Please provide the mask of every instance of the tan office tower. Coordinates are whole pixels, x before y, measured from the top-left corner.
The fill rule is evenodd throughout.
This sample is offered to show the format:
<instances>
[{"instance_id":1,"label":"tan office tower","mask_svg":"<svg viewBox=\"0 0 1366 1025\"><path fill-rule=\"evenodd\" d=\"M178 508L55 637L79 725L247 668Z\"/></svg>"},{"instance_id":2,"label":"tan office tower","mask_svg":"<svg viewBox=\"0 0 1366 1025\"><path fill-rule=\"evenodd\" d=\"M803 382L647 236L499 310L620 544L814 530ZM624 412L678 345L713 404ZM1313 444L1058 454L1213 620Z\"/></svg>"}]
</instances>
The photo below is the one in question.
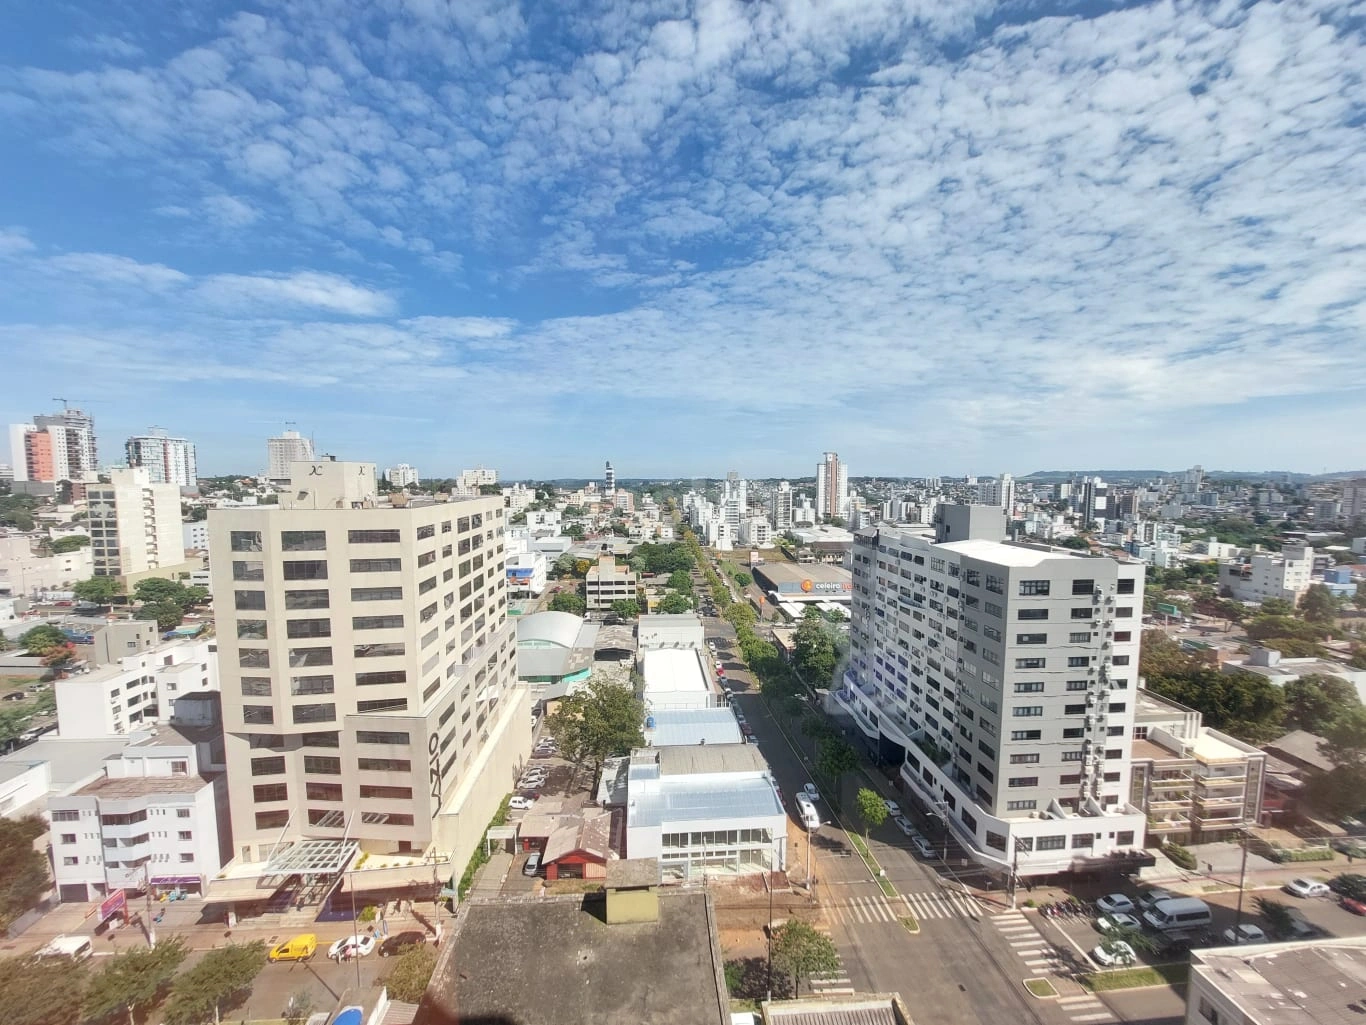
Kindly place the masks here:
<instances>
[{"instance_id":1,"label":"tan office tower","mask_svg":"<svg viewBox=\"0 0 1366 1025\"><path fill-rule=\"evenodd\" d=\"M515 680L515 632L506 615L502 498L498 495L451 502L377 501L374 464L325 461L290 465L291 487L276 506L214 510L209 522L233 835L237 862L266 862L284 841L353 840L366 852L432 854L463 867L529 753L528 696Z\"/></svg>"}]
</instances>

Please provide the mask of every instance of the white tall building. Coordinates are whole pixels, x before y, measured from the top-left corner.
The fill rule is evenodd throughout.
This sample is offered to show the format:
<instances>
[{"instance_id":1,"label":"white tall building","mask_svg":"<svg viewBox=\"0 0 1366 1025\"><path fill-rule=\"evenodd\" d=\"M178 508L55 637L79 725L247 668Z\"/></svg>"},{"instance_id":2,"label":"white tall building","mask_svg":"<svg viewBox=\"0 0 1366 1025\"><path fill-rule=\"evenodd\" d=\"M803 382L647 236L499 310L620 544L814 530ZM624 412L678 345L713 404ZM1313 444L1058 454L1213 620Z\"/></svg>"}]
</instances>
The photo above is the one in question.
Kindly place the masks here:
<instances>
[{"instance_id":1,"label":"white tall building","mask_svg":"<svg viewBox=\"0 0 1366 1025\"><path fill-rule=\"evenodd\" d=\"M739 477L737 472L731 471L724 482L720 505L721 515L730 528L731 538L737 537L741 521L747 516L748 493L747 481Z\"/></svg>"},{"instance_id":2,"label":"white tall building","mask_svg":"<svg viewBox=\"0 0 1366 1025\"><path fill-rule=\"evenodd\" d=\"M848 482L848 469L835 452L825 452L816 470L816 487L815 514L818 521L822 521L828 518L844 516L847 508Z\"/></svg>"},{"instance_id":3,"label":"white tall building","mask_svg":"<svg viewBox=\"0 0 1366 1025\"><path fill-rule=\"evenodd\" d=\"M147 468L112 469L109 484L93 484L86 487L94 576L120 577L129 586L142 576L161 576L187 570L182 527L179 485L169 483L153 483Z\"/></svg>"},{"instance_id":4,"label":"white tall building","mask_svg":"<svg viewBox=\"0 0 1366 1025\"><path fill-rule=\"evenodd\" d=\"M58 480L80 481L98 470L96 438L91 417L79 409L68 407L60 413L36 416L33 421L37 429L47 431L53 440L53 458Z\"/></svg>"},{"instance_id":5,"label":"white tall building","mask_svg":"<svg viewBox=\"0 0 1366 1025\"><path fill-rule=\"evenodd\" d=\"M883 754L896 753L903 782L943 816L975 861L1006 875L1016 857L1023 876L1070 871L1143 847L1145 815L1128 804L1132 733L1138 684L1144 566L1040 545L1004 542L1005 518L999 507L940 506L933 529L882 526L858 534L853 551L854 595L850 667L832 701Z\"/></svg>"},{"instance_id":6,"label":"white tall building","mask_svg":"<svg viewBox=\"0 0 1366 1025\"><path fill-rule=\"evenodd\" d=\"M420 479L417 468L404 463L385 469L385 479L392 487L401 488L418 484ZM477 491L477 487L472 490Z\"/></svg>"},{"instance_id":7,"label":"white tall building","mask_svg":"<svg viewBox=\"0 0 1366 1025\"><path fill-rule=\"evenodd\" d=\"M268 438L268 479L275 481L287 481L291 463L296 462L311 462L314 458L313 444L311 439L300 435L298 431L286 430L280 436Z\"/></svg>"},{"instance_id":8,"label":"white tall building","mask_svg":"<svg viewBox=\"0 0 1366 1025\"><path fill-rule=\"evenodd\" d=\"M771 522L775 531L780 533L791 529L793 522L793 493L789 482L784 480L779 482L771 497Z\"/></svg>"},{"instance_id":9,"label":"white tall building","mask_svg":"<svg viewBox=\"0 0 1366 1025\"><path fill-rule=\"evenodd\" d=\"M480 466L473 469L468 469L461 472L456 481L456 488L461 491L477 493L480 487L498 484L498 473L495 469L491 469Z\"/></svg>"},{"instance_id":10,"label":"white tall building","mask_svg":"<svg viewBox=\"0 0 1366 1025\"><path fill-rule=\"evenodd\" d=\"M614 469L610 461L606 461L604 475L604 493L609 496L613 494L616 488L616 478Z\"/></svg>"},{"instance_id":11,"label":"white tall building","mask_svg":"<svg viewBox=\"0 0 1366 1025\"><path fill-rule=\"evenodd\" d=\"M128 465L133 468L140 467L147 469L152 483L170 483L180 487L194 487L197 483L197 462L195 445L186 439L169 437L165 433L131 437L127 440L125 448Z\"/></svg>"},{"instance_id":12,"label":"white tall building","mask_svg":"<svg viewBox=\"0 0 1366 1025\"><path fill-rule=\"evenodd\" d=\"M1001 508L1006 512L1007 519L1012 518L1015 501L1015 482L1011 474L1002 474L1000 478L979 483L977 487L978 503L984 505L989 505Z\"/></svg>"},{"instance_id":13,"label":"white tall building","mask_svg":"<svg viewBox=\"0 0 1366 1025\"><path fill-rule=\"evenodd\" d=\"M428 854L465 865L529 751L527 692L515 686L515 637L507 615L503 502L499 495L441 503L402 494L378 501L374 464L327 461L292 465L286 474L294 483L275 506L214 510L209 516L227 766L232 781L232 823L237 862L267 861L282 841L346 840L376 854Z\"/></svg>"},{"instance_id":14,"label":"white tall building","mask_svg":"<svg viewBox=\"0 0 1366 1025\"><path fill-rule=\"evenodd\" d=\"M1312 582L1314 550L1307 545L1285 545L1279 553L1255 552L1219 564L1219 588L1237 600L1261 602L1271 598L1284 599L1297 604Z\"/></svg>"}]
</instances>

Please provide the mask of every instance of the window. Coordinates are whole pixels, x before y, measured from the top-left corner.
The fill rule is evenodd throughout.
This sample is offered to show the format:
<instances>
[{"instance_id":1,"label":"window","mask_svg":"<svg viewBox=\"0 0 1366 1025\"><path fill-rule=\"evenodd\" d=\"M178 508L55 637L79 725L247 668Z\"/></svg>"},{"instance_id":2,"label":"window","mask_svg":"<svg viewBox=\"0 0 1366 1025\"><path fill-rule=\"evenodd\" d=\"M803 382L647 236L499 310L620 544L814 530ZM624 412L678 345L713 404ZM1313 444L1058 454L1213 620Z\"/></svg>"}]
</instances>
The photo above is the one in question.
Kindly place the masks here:
<instances>
[{"instance_id":1,"label":"window","mask_svg":"<svg viewBox=\"0 0 1366 1025\"><path fill-rule=\"evenodd\" d=\"M287 636L294 639L307 638L322 638L331 636L331 625L329 619L296 619L287 621Z\"/></svg>"},{"instance_id":2,"label":"window","mask_svg":"<svg viewBox=\"0 0 1366 1025\"><path fill-rule=\"evenodd\" d=\"M1069 643L1088 643L1091 639L1091 634L1089 630L1080 632L1069 632Z\"/></svg>"},{"instance_id":3,"label":"window","mask_svg":"<svg viewBox=\"0 0 1366 1025\"><path fill-rule=\"evenodd\" d=\"M1116 832L1116 846L1133 846L1135 835L1134 831L1126 830Z\"/></svg>"},{"instance_id":4,"label":"window","mask_svg":"<svg viewBox=\"0 0 1366 1025\"><path fill-rule=\"evenodd\" d=\"M1028 776L1026 777L1012 777L1008 779L1008 786L1013 788L1038 786L1038 776Z\"/></svg>"},{"instance_id":5,"label":"window","mask_svg":"<svg viewBox=\"0 0 1366 1025\"><path fill-rule=\"evenodd\" d=\"M1117 592L1120 594L1135 594L1135 579L1131 578L1117 580Z\"/></svg>"},{"instance_id":6,"label":"window","mask_svg":"<svg viewBox=\"0 0 1366 1025\"><path fill-rule=\"evenodd\" d=\"M423 540L433 537L435 533L435 524L428 524L417 527L416 536L416 540Z\"/></svg>"},{"instance_id":7,"label":"window","mask_svg":"<svg viewBox=\"0 0 1366 1025\"><path fill-rule=\"evenodd\" d=\"M350 572L355 573L386 572L397 572L401 570L401 558L390 558L386 559L350 559Z\"/></svg>"},{"instance_id":8,"label":"window","mask_svg":"<svg viewBox=\"0 0 1366 1025\"><path fill-rule=\"evenodd\" d=\"M258 531L230 531L230 550L234 552L262 552L262 534Z\"/></svg>"},{"instance_id":9,"label":"window","mask_svg":"<svg viewBox=\"0 0 1366 1025\"><path fill-rule=\"evenodd\" d=\"M1122 702L1113 702L1109 704L1108 709L1110 713L1122 713L1126 711L1126 703Z\"/></svg>"},{"instance_id":10,"label":"window","mask_svg":"<svg viewBox=\"0 0 1366 1025\"><path fill-rule=\"evenodd\" d=\"M239 619L237 623L237 639L267 640L267 621L255 619Z\"/></svg>"},{"instance_id":11,"label":"window","mask_svg":"<svg viewBox=\"0 0 1366 1025\"><path fill-rule=\"evenodd\" d=\"M251 772L253 776L277 775L282 774L286 771L285 759L281 756L255 758L251 762Z\"/></svg>"},{"instance_id":12,"label":"window","mask_svg":"<svg viewBox=\"0 0 1366 1025\"><path fill-rule=\"evenodd\" d=\"M74 866L79 864L79 858L75 856L63 857L63 866Z\"/></svg>"},{"instance_id":13,"label":"window","mask_svg":"<svg viewBox=\"0 0 1366 1025\"><path fill-rule=\"evenodd\" d=\"M408 746L410 742L410 735L404 732L357 731L357 742L361 744L375 744Z\"/></svg>"},{"instance_id":14,"label":"window","mask_svg":"<svg viewBox=\"0 0 1366 1025\"><path fill-rule=\"evenodd\" d=\"M77 839L77 834L64 834L66 833L60 835L60 842L65 845L75 844Z\"/></svg>"},{"instance_id":15,"label":"window","mask_svg":"<svg viewBox=\"0 0 1366 1025\"><path fill-rule=\"evenodd\" d=\"M1016 643L1022 645L1038 645L1047 643L1047 633L1024 633L1016 635Z\"/></svg>"},{"instance_id":16,"label":"window","mask_svg":"<svg viewBox=\"0 0 1366 1025\"><path fill-rule=\"evenodd\" d=\"M1004 594L1004 578L988 573L985 577L985 589L993 593L1000 594Z\"/></svg>"},{"instance_id":17,"label":"window","mask_svg":"<svg viewBox=\"0 0 1366 1025\"><path fill-rule=\"evenodd\" d=\"M335 704L327 703L323 704L300 704L292 707L292 716L294 724L335 721L336 715Z\"/></svg>"},{"instance_id":18,"label":"window","mask_svg":"<svg viewBox=\"0 0 1366 1025\"><path fill-rule=\"evenodd\" d=\"M1013 811L1034 810L1037 806L1037 800L1024 800L1008 801L1006 806L1008 811Z\"/></svg>"},{"instance_id":19,"label":"window","mask_svg":"<svg viewBox=\"0 0 1366 1025\"><path fill-rule=\"evenodd\" d=\"M403 592L401 587L352 588L351 595L352 601L401 600Z\"/></svg>"},{"instance_id":20,"label":"window","mask_svg":"<svg viewBox=\"0 0 1366 1025\"><path fill-rule=\"evenodd\" d=\"M190 809L186 808L178 808L176 810L177 818L189 818L191 814Z\"/></svg>"},{"instance_id":21,"label":"window","mask_svg":"<svg viewBox=\"0 0 1366 1025\"><path fill-rule=\"evenodd\" d=\"M404 624L404 617L400 615L385 615L383 616L359 616L353 617L353 630L360 630L402 628Z\"/></svg>"},{"instance_id":22,"label":"window","mask_svg":"<svg viewBox=\"0 0 1366 1025\"><path fill-rule=\"evenodd\" d=\"M315 675L311 676L291 676L291 696L301 696L323 694L330 694L334 692L334 677L330 675Z\"/></svg>"},{"instance_id":23,"label":"window","mask_svg":"<svg viewBox=\"0 0 1366 1025\"><path fill-rule=\"evenodd\" d=\"M1044 690L1044 682L1019 682L1014 685L1014 693L1042 693Z\"/></svg>"},{"instance_id":24,"label":"window","mask_svg":"<svg viewBox=\"0 0 1366 1025\"><path fill-rule=\"evenodd\" d=\"M1067 774L1059 776L1059 784L1065 786L1078 785L1081 781L1081 774Z\"/></svg>"},{"instance_id":25,"label":"window","mask_svg":"<svg viewBox=\"0 0 1366 1025\"><path fill-rule=\"evenodd\" d=\"M404 698L391 698L366 701L358 701L357 706L357 713L389 711L405 711L408 707L408 701Z\"/></svg>"},{"instance_id":26,"label":"window","mask_svg":"<svg viewBox=\"0 0 1366 1025\"><path fill-rule=\"evenodd\" d=\"M1129 665L1131 656L1127 655L1115 655L1112 659L1113 665L1120 666L1125 666Z\"/></svg>"},{"instance_id":27,"label":"window","mask_svg":"<svg viewBox=\"0 0 1366 1025\"><path fill-rule=\"evenodd\" d=\"M402 656L405 652L405 646L403 642L383 642L385 643L361 644L354 645L353 654L355 658L365 658L395 656Z\"/></svg>"},{"instance_id":28,"label":"window","mask_svg":"<svg viewBox=\"0 0 1366 1025\"><path fill-rule=\"evenodd\" d=\"M269 651L265 649L258 649L244 648L238 650L239 668L269 668L270 662Z\"/></svg>"},{"instance_id":29,"label":"window","mask_svg":"<svg viewBox=\"0 0 1366 1025\"><path fill-rule=\"evenodd\" d=\"M264 561L241 561L235 560L232 564L232 579L239 581L264 581Z\"/></svg>"},{"instance_id":30,"label":"window","mask_svg":"<svg viewBox=\"0 0 1366 1025\"><path fill-rule=\"evenodd\" d=\"M323 580L328 578L327 567L327 562L323 560L294 560L283 563L283 580Z\"/></svg>"},{"instance_id":31,"label":"window","mask_svg":"<svg viewBox=\"0 0 1366 1025\"><path fill-rule=\"evenodd\" d=\"M1037 839L1036 850L1060 850L1065 848L1066 844L1066 837L1062 835L1057 835L1053 836L1042 836Z\"/></svg>"},{"instance_id":32,"label":"window","mask_svg":"<svg viewBox=\"0 0 1366 1025\"><path fill-rule=\"evenodd\" d=\"M329 607L329 592L323 588L313 590L286 590L285 595L285 610L302 610L325 609Z\"/></svg>"},{"instance_id":33,"label":"window","mask_svg":"<svg viewBox=\"0 0 1366 1025\"><path fill-rule=\"evenodd\" d=\"M1094 579L1077 579L1072 582L1072 595L1077 596L1084 595L1088 596L1093 594L1095 590L1095 583Z\"/></svg>"},{"instance_id":34,"label":"window","mask_svg":"<svg viewBox=\"0 0 1366 1025\"><path fill-rule=\"evenodd\" d=\"M1120 607L1115 610L1115 614L1116 618L1133 618L1133 607Z\"/></svg>"},{"instance_id":35,"label":"window","mask_svg":"<svg viewBox=\"0 0 1366 1025\"><path fill-rule=\"evenodd\" d=\"M335 775L341 775L341 761L339 757L323 756L304 756L304 773Z\"/></svg>"},{"instance_id":36,"label":"window","mask_svg":"<svg viewBox=\"0 0 1366 1025\"><path fill-rule=\"evenodd\" d=\"M361 785L359 789L361 798L406 799L411 799L413 794L412 788L408 787Z\"/></svg>"},{"instance_id":37,"label":"window","mask_svg":"<svg viewBox=\"0 0 1366 1025\"><path fill-rule=\"evenodd\" d=\"M1068 656L1067 666L1071 668L1086 667L1090 665L1090 656Z\"/></svg>"},{"instance_id":38,"label":"window","mask_svg":"<svg viewBox=\"0 0 1366 1025\"><path fill-rule=\"evenodd\" d=\"M266 597L264 591L235 590L234 595L234 606L236 610L266 610Z\"/></svg>"},{"instance_id":39,"label":"window","mask_svg":"<svg viewBox=\"0 0 1366 1025\"><path fill-rule=\"evenodd\" d=\"M1070 692L1086 691L1090 685L1090 681L1083 679L1071 680L1066 681L1066 690Z\"/></svg>"},{"instance_id":40,"label":"window","mask_svg":"<svg viewBox=\"0 0 1366 1025\"><path fill-rule=\"evenodd\" d=\"M1041 730L1017 730L1011 732L1011 741L1036 741L1041 739Z\"/></svg>"},{"instance_id":41,"label":"window","mask_svg":"<svg viewBox=\"0 0 1366 1025\"><path fill-rule=\"evenodd\" d=\"M400 542L400 530L348 530L348 542L353 544L396 543Z\"/></svg>"},{"instance_id":42,"label":"window","mask_svg":"<svg viewBox=\"0 0 1366 1025\"><path fill-rule=\"evenodd\" d=\"M1025 753L1023 754L1012 754L1010 757L1010 764L1038 764L1041 756L1037 753Z\"/></svg>"},{"instance_id":43,"label":"window","mask_svg":"<svg viewBox=\"0 0 1366 1025\"><path fill-rule=\"evenodd\" d=\"M392 670L387 671L356 673L356 685L363 686L406 683L406 670Z\"/></svg>"},{"instance_id":44,"label":"window","mask_svg":"<svg viewBox=\"0 0 1366 1025\"><path fill-rule=\"evenodd\" d=\"M1069 704L1064 707L1064 715L1076 715L1085 714L1086 708L1086 704Z\"/></svg>"},{"instance_id":45,"label":"window","mask_svg":"<svg viewBox=\"0 0 1366 1025\"><path fill-rule=\"evenodd\" d=\"M243 705L243 722L249 724L274 724L274 710L272 706Z\"/></svg>"},{"instance_id":46,"label":"window","mask_svg":"<svg viewBox=\"0 0 1366 1025\"><path fill-rule=\"evenodd\" d=\"M272 680L268 677L241 677L241 692L243 696L254 697L270 697L272 693Z\"/></svg>"},{"instance_id":47,"label":"window","mask_svg":"<svg viewBox=\"0 0 1366 1025\"><path fill-rule=\"evenodd\" d=\"M293 648L288 649L288 664L292 668L333 665L333 656L331 647L323 647Z\"/></svg>"},{"instance_id":48,"label":"window","mask_svg":"<svg viewBox=\"0 0 1366 1025\"><path fill-rule=\"evenodd\" d=\"M417 565L419 568L427 566L433 563L436 559L436 552L433 550L419 554L417 561Z\"/></svg>"},{"instance_id":49,"label":"window","mask_svg":"<svg viewBox=\"0 0 1366 1025\"><path fill-rule=\"evenodd\" d=\"M1002 607L992 602L986 602L984 605L984 612L989 615L999 619L1004 617Z\"/></svg>"},{"instance_id":50,"label":"window","mask_svg":"<svg viewBox=\"0 0 1366 1025\"><path fill-rule=\"evenodd\" d=\"M1042 669L1046 667L1046 659L1041 657L1032 657L1030 658L1019 658L1015 660L1015 669Z\"/></svg>"},{"instance_id":51,"label":"window","mask_svg":"<svg viewBox=\"0 0 1366 1025\"><path fill-rule=\"evenodd\" d=\"M1082 761L1084 756L1083 751L1066 751L1062 753L1061 761L1065 762L1078 761Z\"/></svg>"},{"instance_id":52,"label":"window","mask_svg":"<svg viewBox=\"0 0 1366 1025\"><path fill-rule=\"evenodd\" d=\"M1130 631L1116 631L1114 634L1114 638L1115 642L1128 642L1132 640L1132 635Z\"/></svg>"},{"instance_id":53,"label":"window","mask_svg":"<svg viewBox=\"0 0 1366 1025\"><path fill-rule=\"evenodd\" d=\"M326 531L282 531L281 536L281 550L285 552L306 551L321 551L326 549Z\"/></svg>"},{"instance_id":54,"label":"window","mask_svg":"<svg viewBox=\"0 0 1366 1025\"><path fill-rule=\"evenodd\" d=\"M1020 608L1017 613L1018 620L1036 620L1043 621L1048 619L1048 609L1042 608Z\"/></svg>"},{"instance_id":55,"label":"window","mask_svg":"<svg viewBox=\"0 0 1366 1025\"><path fill-rule=\"evenodd\" d=\"M255 813L255 822L257 830L277 830L284 827L289 819L289 811L285 809Z\"/></svg>"},{"instance_id":56,"label":"window","mask_svg":"<svg viewBox=\"0 0 1366 1025\"><path fill-rule=\"evenodd\" d=\"M1012 710L1013 717L1041 717L1043 714L1043 706L1015 706Z\"/></svg>"},{"instance_id":57,"label":"window","mask_svg":"<svg viewBox=\"0 0 1366 1025\"><path fill-rule=\"evenodd\" d=\"M51 813L51 820L55 822L61 822L78 821L79 817L79 810L67 809L65 810L56 810Z\"/></svg>"},{"instance_id":58,"label":"window","mask_svg":"<svg viewBox=\"0 0 1366 1025\"><path fill-rule=\"evenodd\" d=\"M305 747L324 748L339 748L339 732L308 732L301 735L301 745Z\"/></svg>"},{"instance_id":59,"label":"window","mask_svg":"<svg viewBox=\"0 0 1366 1025\"><path fill-rule=\"evenodd\" d=\"M382 771L411 772L411 761L404 759L393 759L365 758L358 758L358 768L363 771Z\"/></svg>"},{"instance_id":60,"label":"window","mask_svg":"<svg viewBox=\"0 0 1366 1025\"><path fill-rule=\"evenodd\" d=\"M1073 849L1088 849L1094 846L1094 835L1090 833L1080 833L1073 836L1071 845Z\"/></svg>"},{"instance_id":61,"label":"window","mask_svg":"<svg viewBox=\"0 0 1366 1025\"><path fill-rule=\"evenodd\" d=\"M1019 582L1019 596L1047 596L1050 592L1050 580L1023 580Z\"/></svg>"},{"instance_id":62,"label":"window","mask_svg":"<svg viewBox=\"0 0 1366 1025\"><path fill-rule=\"evenodd\" d=\"M334 783L322 783L308 781L306 785L306 799L329 802L342 802L344 798L342 785Z\"/></svg>"},{"instance_id":63,"label":"window","mask_svg":"<svg viewBox=\"0 0 1366 1025\"><path fill-rule=\"evenodd\" d=\"M1081 739L1084 735L1084 729L1080 727L1069 728L1064 729L1062 735L1064 739Z\"/></svg>"},{"instance_id":64,"label":"window","mask_svg":"<svg viewBox=\"0 0 1366 1025\"><path fill-rule=\"evenodd\" d=\"M997 832L988 830L985 834L985 842L987 846L1000 851L1004 851L1006 847L1006 836Z\"/></svg>"},{"instance_id":65,"label":"window","mask_svg":"<svg viewBox=\"0 0 1366 1025\"><path fill-rule=\"evenodd\" d=\"M288 800L288 788L286 783L273 784L257 785L253 787L253 795L254 803L265 803Z\"/></svg>"},{"instance_id":66,"label":"window","mask_svg":"<svg viewBox=\"0 0 1366 1025\"><path fill-rule=\"evenodd\" d=\"M195 856L193 853L179 853L179 862L184 864L193 863Z\"/></svg>"}]
</instances>

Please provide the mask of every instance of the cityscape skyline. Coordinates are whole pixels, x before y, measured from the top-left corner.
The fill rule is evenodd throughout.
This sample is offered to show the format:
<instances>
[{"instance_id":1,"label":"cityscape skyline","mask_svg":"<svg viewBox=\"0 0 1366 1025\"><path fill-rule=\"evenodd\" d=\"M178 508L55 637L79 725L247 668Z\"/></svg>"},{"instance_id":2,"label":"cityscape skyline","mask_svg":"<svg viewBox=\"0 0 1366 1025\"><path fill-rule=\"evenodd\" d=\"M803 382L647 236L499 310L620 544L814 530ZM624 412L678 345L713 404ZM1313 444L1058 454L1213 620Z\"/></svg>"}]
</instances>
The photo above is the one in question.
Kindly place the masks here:
<instances>
[{"instance_id":1,"label":"cityscape skyline","mask_svg":"<svg viewBox=\"0 0 1366 1025\"><path fill-rule=\"evenodd\" d=\"M715 2L674 20L616 4L560 13L497 5L395 5L369 19L340 5L276 4L265 15L211 3L175 18L84 3L74 23L28 8L0 46L0 137L14 160L0 210L0 337L9 375L33 395L73 395L116 438L144 432L148 414L199 444L206 472L255 466L254 425L296 419L340 456L431 467L482 461L520 477L554 477L610 451L619 466L685 473L712 466L790 471L825 447L865 470L919 463L923 473L1067 465L1242 464L1255 426L1257 464L1317 472L1366 438L1360 418L1363 181L1353 82L1365 59L1361 29L1328 2L1178 8L1135 4L1088 12L1057 2L1008 12L970 3L787 8ZM0 413L22 423L32 411L10 393Z\"/></svg>"}]
</instances>

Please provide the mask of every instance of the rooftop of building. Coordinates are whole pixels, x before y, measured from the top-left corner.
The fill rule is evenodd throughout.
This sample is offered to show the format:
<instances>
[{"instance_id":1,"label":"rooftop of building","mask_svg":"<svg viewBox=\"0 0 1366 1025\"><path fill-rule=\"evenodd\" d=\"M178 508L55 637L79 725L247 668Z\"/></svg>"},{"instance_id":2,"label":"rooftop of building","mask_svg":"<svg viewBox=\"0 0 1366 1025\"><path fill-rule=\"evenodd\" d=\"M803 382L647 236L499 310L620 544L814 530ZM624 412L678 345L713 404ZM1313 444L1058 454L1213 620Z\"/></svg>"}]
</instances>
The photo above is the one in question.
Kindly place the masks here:
<instances>
[{"instance_id":1,"label":"rooftop of building","mask_svg":"<svg viewBox=\"0 0 1366 1025\"><path fill-rule=\"evenodd\" d=\"M655 747L742 744L743 740L734 714L728 707L694 709L660 709L652 712L647 720L645 735L648 743Z\"/></svg>"},{"instance_id":2,"label":"rooftop of building","mask_svg":"<svg viewBox=\"0 0 1366 1025\"><path fill-rule=\"evenodd\" d=\"M1286 756L1293 760L1326 772L1333 768L1333 763L1319 750L1324 738L1302 730L1293 730L1264 745L1269 752Z\"/></svg>"},{"instance_id":3,"label":"rooftop of building","mask_svg":"<svg viewBox=\"0 0 1366 1025\"><path fill-rule=\"evenodd\" d=\"M767 772L768 766L756 745L742 743L724 744L698 744L650 749L656 757L662 778L707 774Z\"/></svg>"},{"instance_id":4,"label":"rooftop of building","mask_svg":"<svg viewBox=\"0 0 1366 1025\"><path fill-rule=\"evenodd\" d=\"M637 791L634 785L628 795L628 824L633 827L649 827L690 822L712 822L722 819L755 821L785 816L785 812L771 781L765 778L750 776L723 777L700 780L693 777L682 776L662 779L650 789Z\"/></svg>"},{"instance_id":5,"label":"rooftop of building","mask_svg":"<svg viewBox=\"0 0 1366 1025\"><path fill-rule=\"evenodd\" d=\"M501 1025L599 1025L606 1022L638 1021L659 1025L727 1025L729 1010L709 895L704 892L661 891L657 921L606 924L602 900L569 895L532 901L509 899L469 901L462 906L441 952L416 1025L446 1025L453 1022L497 1022Z\"/></svg>"},{"instance_id":6,"label":"rooftop of building","mask_svg":"<svg viewBox=\"0 0 1366 1025\"><path fill-rule=\"evenodd\" d=\"M583 617L569 613L557 611L542 611L518 618L516 626L518 644L542 643L570 649L583 647L592 648L595 644L599 628L597 624L586 622Z\"/></svg>"},{"instance_id":7,"label":"rooftop of building","mask_svg":"<svg viewBox=\"0 0 1366 1025\"><path fill-rule=\"evenodd\" d=\"M1226 952L1220 949L1198 951L1192 959L1192 986L1212 986L1242 1010L1247 1020L1264 1025L1343 1025L1360 1022L1363 986L1366 981L1366 937L1350 937L1238 947Z\"/></svg>"},{"instance_id":8,"label":"rooftop of building","mask_svg":"<svg viewBox=\"0 0 1366 1025\"><path fill-rule=\"evenodd\" d=\"M94 796L108 800L122 800L152 795L175 794L194 794L207 786L212 786L212 781L197 774L181 776L158 776L100 777L74 791L72 796Z\"/></svg>"},{"instance_id":9,"label":"rooftop of building","mask_svg":"<svg viewBox=\"0 0 1366 1025\"><path fill-rule=\"evenodd\" d=\"M661 648L645 651L641 656L641 671L645 681L644 694L647 702L652 694L687 691L706 692L711 688L697 651L692 648Z\"/></svg>"},{"instance_id":10,"label":"rooftop of building","mask_svg":"<svg viewBox=\"0 0 1366 1025\"><path fill-rule=\"evenodd\" d=\"M858 994L848 995L808 996L800 999L763 1002L763 1019L766 1025L913 1025L911 1017L899 994Z\"/></svg>"},{"instance_id":11,"label":"rooftop of building","mask_svg":"<svg viewBox=\"0 0 1366 1025\"><path fill-rule=\"evenodd\" d=\"M775 585L781 583L800 583L809 580L815 583L849 583L852 578L850 571L839 566L821 563L796 564L783 562L770 562L753 567L755 575L762 576Z\"/></svg>"},{"instance_id":12,"label":"rooftop of building","mask_svg":"<svg viewBox=\"0 0 1366 1025\"><path fill-rule=\"evenodd\" d=\"M65 738L52 734L41 737L33 743L15 752L0 757L0 765L21 765L27 767L44 762L50 764L51 792L58 793L66 791L99 772L106 761L132 746L148 743L152 739L150 733L144 730L127 734L93 738Z\"/></svg>"}]
</instances>

